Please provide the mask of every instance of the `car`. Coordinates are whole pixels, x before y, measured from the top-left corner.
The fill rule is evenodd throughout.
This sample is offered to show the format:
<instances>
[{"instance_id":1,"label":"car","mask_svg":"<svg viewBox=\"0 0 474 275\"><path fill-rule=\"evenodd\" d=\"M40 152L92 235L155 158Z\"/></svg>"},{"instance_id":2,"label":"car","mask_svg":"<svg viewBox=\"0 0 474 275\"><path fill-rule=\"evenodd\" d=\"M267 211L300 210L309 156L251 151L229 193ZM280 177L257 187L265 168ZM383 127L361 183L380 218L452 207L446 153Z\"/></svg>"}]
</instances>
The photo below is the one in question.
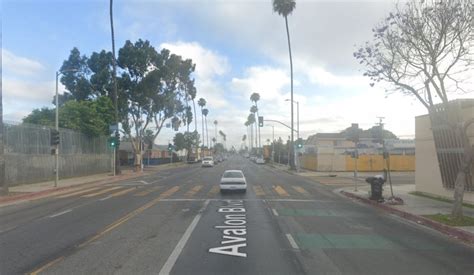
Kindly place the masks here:
<instances>
[{"instance_id":1,"label":"car","mask_svg":"<svg viewBox=\"0 0 474 275\"><path fill-rule=\"evenodd\" d=\"M255 162L257 157L255 156L250 156L250 160L254 162Z\"/></svg>"},{"instance_id":2,"label":"car","mask_svg":"<svg viewBox=\"0 0 474 275\"><path fill-rule=\"evenodd\" d=\"M204 157L202 161L202 165L200 166L205 167L212 167L214 166L214 162L213 157L211 157L207 156L209 157Z\"/></svg>"},{"instance_id":3,"label":"car","mask_svg":"<svg viewBox=\"0 0 474 275\"><path fill-rule=\"evenodd\" d=\"M223 193L227 191L240 191L245 193L247 188L247 184L246 179L242 171L240 170L226 170L223 174L221 179L220 182L220 192Z\"/></svg>"},{"instance_id":4,"label":"car","mask_svg":"<svg viewBox=\"0 0 474 275\"><path fill-rule=\"evenodd\" d=\"M260 157L256 159L255 163L258 164L265 164L265 160L261 157Z\"/></svg>"}]
</instances>

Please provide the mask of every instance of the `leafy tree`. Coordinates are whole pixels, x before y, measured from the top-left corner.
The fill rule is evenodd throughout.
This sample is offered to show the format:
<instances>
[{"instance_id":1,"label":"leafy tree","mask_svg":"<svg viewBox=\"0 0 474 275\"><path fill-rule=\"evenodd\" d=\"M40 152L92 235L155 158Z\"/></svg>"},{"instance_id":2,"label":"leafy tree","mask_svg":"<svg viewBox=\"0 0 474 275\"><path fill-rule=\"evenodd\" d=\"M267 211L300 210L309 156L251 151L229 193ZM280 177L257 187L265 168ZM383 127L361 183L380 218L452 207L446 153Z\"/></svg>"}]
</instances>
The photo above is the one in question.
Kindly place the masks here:
<instances>
[{"instance_id":1,"label":"leafy tree","mask_svg":"<svg viewBox=\"0 0 474 275\"><path fill-rule=\"evenodd\" d=\"M104 97L93 101L79 101L71 100L62 105L59 109L59 127L66 128L78 131L90 136L107 135L109 134L109 130L108 126L113 122L113 109L111 99ZM38 109L34 109L31 114L30 114L23 119L24 123L36 124L54 127L55 123L55 109L44 108Z\"/></svg>"},{"instance_id":2,"label":"leafy tree","mask_svg":"<svg viewBox=\"0 0 474 275\"><path fill-rule=\"evenodd\" d=\"M471 84L463 80L472 77L473 50L471 46L474 42L473 29L474 14L472 1L467 0L445 1L412 1L403 6L399 7L372 30L374 34L374 41L367 42L354 53L354 57L365 66L364 75L370 78L372 87L375 83L381 82L388 83L391 90L416 97L427 109L432 123L442 124L451 130L461 142L464 149L455 183L454 193L453 216L457 218L462 216L462 203L467 177L470 173L474 156L466 131L470 124L474 123L474 119L462 122L458 122L449 117L453 107L449 102L448 94L456 92L472 92L472 88L465 89ZM436 105L439 101L445 112L437 110ZM435 134L435 146L438 141Z\"/></svg>"},{"instance_id":3,"label":"leafy tree","mask_svg":"<svg viewBox=\"0 0 474 275\"><path fill-rule=\"evenodd\" d=\"M194 132L177 133L174 138L173 140L174 144L175 145L177 150L181 150L185 149L187 152L187 159L189 159L190 154L192 150L195 146L199 144L199 133L196 131L192 131Z\"/></svg>"},{"instance_id":4,"label":"leafy tree","mask_svg":"<svg viewBox=\"0 0 474 275\"><path fill-rule=\"evenodd\" d=\"M166 120L171 119L175 127L182 122L188 124L192 121L192 114L188 105L187 109L182 102L187 100L186 92L194 89L194 83L191 79L191 75L194 70L194 66L190 60L183 60L180 56L174 55L164 48L159 54L148 41L139 40L134 43L127 41L119 51L118 63L123 72L120 78L120 106L122 121L122 126L126 135L133 135L137 137L142 137L147 128L153 122L155 127L155 138L158 136ZM135 153L142 154L137 145L132 143Z\"/></svg>"},{"instance_id":5,"label":"leafy tree","mask_svg":"<svg viewBox=\"0 0 474 275\"><path fill-rule=\"evenodd\" d=\"M44 107L40 109L34 109L29 115L24 118L23 119L23 123L26 123L35 124L47 126L54 127L55 123L55 111L56 110L45 107Z\"/></svg>"},{"instance_id":6,"label":"leafy tree","mask_svg":"<svg viewBox=\"0 0 474 275\"><path fill-rule=\"evenodd\" d=\"M220 153L225 152L225 148L223 144L221 143L216 143L214 146L214 152L216 153Z\"/></svg>"},{"instance_id":7,"label":"leafy tree","mask_svg":"<svg viewBox=\"0 0 474 275\"><path fill-rule=\"evenodd\" d=\"M174 146L175 146L178 151L182 150L186 148L186 144L184 134L182 133L176 133L174 138L173 139Z\"/></svg>"},{"instance_id":8,"label":"leafy tree","mask_svg":"<svg viewBox=\"0 0 474 275\"><path fill-rule=\"evenodd\" d=\"M293 102L293 71L292 54L291 49L290 36L288 24L288 16L292 13L296 6L295 0L273 0L273 11L277 12L280 15L284 17L285 21L289 53L290 66L291 86L290 84L291 90L291 102ZM290 146L291 150L291 155L290 153L291 158L290 163L291 168L294 170L296 169L295 163L293 146ZM294 119L293 104L291 104L291 129L295 129L294 128ZM293 145L294 139L294 135L293 130L291 132L291 142Z\"/></svg>"},{"instance_id":9,"label":"leafy tree","mask_svg":"<svg viewBox=\"0 0 474 275\"><path fill-rule=\"evenodd\" d=\"M84 55L81 55L80 51L75 47L71 51L68 59L64 61L60 69L61 72L63 72L60 80L67 90L67 92L64 92L61 100L63 103L70 99L81 100L86 100L92 98L92 92L91 85L89 79L90 71L87 62L88 58Z\"/></svg>"}]
</instances>

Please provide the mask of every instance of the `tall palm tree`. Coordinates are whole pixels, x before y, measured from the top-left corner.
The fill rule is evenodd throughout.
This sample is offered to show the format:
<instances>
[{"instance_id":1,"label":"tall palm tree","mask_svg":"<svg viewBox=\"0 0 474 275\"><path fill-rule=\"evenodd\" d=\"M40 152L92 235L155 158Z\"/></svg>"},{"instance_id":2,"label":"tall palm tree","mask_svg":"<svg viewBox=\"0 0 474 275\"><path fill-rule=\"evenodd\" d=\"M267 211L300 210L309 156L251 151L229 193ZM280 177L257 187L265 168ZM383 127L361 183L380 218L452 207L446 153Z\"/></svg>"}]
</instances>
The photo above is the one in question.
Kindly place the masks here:
<instances>
[{"instance_id":1,"label":"tall palm tree","mask_svg":"<svg viewBox=\"0 0 474 275\"><path fill-rule=\"evenodd\" d=\"M290 164L292 169L295 169L294 144L294 135L293 131L294 127L293 102L293 68L291 48L290 37L288 23L288 16L292 13L296 6L295 0L273 0L273 11L284 17L285 21L287 36L290 62L291 86L291 131L290 160L291 158Z\"/></svg>"},{"instance_id":2,"label":"tall palm tree","mask_svg":"<svg viewBox=\"0 0 474 275\"><path fill-rule=\"evenodd\" d=\"M114 93L113 97L114 97L115 120L116 125L118 126L119 121L118 108L118 92L116 76L116 69L117 65L115 51L115 38L114 34L113 13L113 0L110 0L109 6L110 20L111 31L112 53L112 61L113 73L112 77L114 88ZM120 167L119 148L118 145L115 149L115 174L120 174L121 172ZM119 139L119 135L117 131L117 136Z\"/></svg>"},{"instance_id":3,"label":"tall palm tree","mask_svg":"<svg viewBox=\"0 0 474 275\"><path fill-rule=\"evenodd\" d=\"M253 130L253 125L255 122L255 117L253 113L250 113L247 118L247 122L250 127L250 149L254 148L253 147L253 137L254 139ZM255 107L254 105L253 107Z\"/></svg>"},{"instance_id":4,"label":"tall palm tree","mask_svg":"<svg viewBox=\"0 0 474 275\"><path fill-rule=\"evenodd\" d=\"M209 141L208 129L207 122L207 116L209 112L210 111L206 108L202 110L202 114L203 114L205 119L205 123L207 142L207 147L210 148Z\"/></svg>"},{"instance_id":5,"label":"tall palm tree","mask_svg":"<svg viewBox=\"0 0 474 275\"><path fill-rule=\"evenodd\" d=\"M203 148L205 146L205 142L204 125L204 116L203 109L207 102L206 101L204 98L200 98L198 101L198 106L202 107L201 108L202 122L202 129L203 141L203 146L202 144Z\"/></svg>"},{"instance_id":6,"label":"tall palm tree","mask_svg":"<svg viewBox=\"0 0 474 275\"><path fill-rule=\"evenodd\" d=\"M215 129L215 138L217 142L217 129L218 121L216 120L214 121Z\"/></svg>"},{"instance_id":7,"label":"tall palm tree","mask_svg":"<svg viewBox=\"0 0 474 275\"><path fill-rule=\"evenodd\" d=\"M258 108L258 104L256 103L260 100L260 96L259 93L253 93L250 98L251 101L255 103L255 105L257 108L257 118L259 117ZM257 125L258 133L257 132L258 138L258 146L260 149L261 145L261 130L259 125Z\"/></svg>"},{"instance_id":8,"label":"tall palm tree","mask_svg":"<svg viewBox=\"0 0 474 275\"><path fill-rule=\"evenodd\" d=\"M257 111L258 113L258 108L254 105L255 106L251 106L250 111L253 115L253 120L252 122L255 126L255 146L257 149L258 151L258 124L255 122L257 121L256 116Z\"/></svg>"}]
</instances>

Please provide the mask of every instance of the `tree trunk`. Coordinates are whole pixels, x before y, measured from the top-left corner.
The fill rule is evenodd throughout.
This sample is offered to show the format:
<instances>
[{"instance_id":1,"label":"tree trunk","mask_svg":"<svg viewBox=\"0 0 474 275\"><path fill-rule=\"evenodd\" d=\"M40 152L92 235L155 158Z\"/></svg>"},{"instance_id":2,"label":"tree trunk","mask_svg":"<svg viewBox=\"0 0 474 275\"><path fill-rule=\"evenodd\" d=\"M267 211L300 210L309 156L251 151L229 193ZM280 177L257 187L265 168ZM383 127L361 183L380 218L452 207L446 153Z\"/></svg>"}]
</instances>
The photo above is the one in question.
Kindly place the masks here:
<instances>
[{"instance_id":1,"label":"tree trunk","mask_svg":"<svg viewBox=\"0 0 474 275\"><path fill-rule=\"evenodd\" d=\"M294 135L294 120L293 101L294 103L293 96L293 67L292 58L291 47L289 29L287 16L285 16L285 22L287 34L289 53L290 64L290 68L291 90L290 88L291 94L291 132L290 153L290 168L293 170L297 169L296 168L295 164Z\"/></svg>"},{"instance_id":2,"label":"tree trunk","mask_svg":"<svg viewBox=\"0 0 474 275\"><path fill-rule=\"evenodd\" d=\"M474 157L474 149L471 147L467 133L467 130L470 124L474 123L474 120L472 120L467 122L463 125L456 127L458 134L462 137L463 145L464 150L460 168L457 175L454 188L452 215L455 218L462 218L463 214L463 207L462 205L465 188L467 181L467 177L470 173Z\"/></svg>"}]
</instances>

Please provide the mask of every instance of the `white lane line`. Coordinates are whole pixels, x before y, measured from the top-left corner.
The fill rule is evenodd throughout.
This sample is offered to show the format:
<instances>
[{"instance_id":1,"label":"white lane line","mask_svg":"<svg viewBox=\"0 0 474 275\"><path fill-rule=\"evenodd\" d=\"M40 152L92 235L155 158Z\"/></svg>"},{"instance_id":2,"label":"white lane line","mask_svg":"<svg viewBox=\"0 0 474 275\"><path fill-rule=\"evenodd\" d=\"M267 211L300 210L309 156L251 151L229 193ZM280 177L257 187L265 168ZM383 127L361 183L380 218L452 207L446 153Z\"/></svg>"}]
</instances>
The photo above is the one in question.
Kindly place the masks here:
<instances>
[{"instance_id":1,"label":"white lane line","mask_svg":"<svg viewBox=\"0 0 474 275\"><path fill-rule=\"evenodd\" d=\"M274 216L279 216L277 211L275 210L277 209L272 208L272 213L273 211Z\"/></svg>"},{"instance_id":2,"label":"white lane line","mask_svg":"<svg viewBox=\"0 0 474 275\"><path fill-rule=\"evenodd\" d=\"M109 196L99 199L99 201L104 201L113 197L110 195Z\"/></svg>"},{"instance_id":3,"label":"white lane line","mask_svg":"<svg viewBox=\"0 0 474 275\"><path fill-rule=\"evenodd\" d=\"M293 249L299 250L299 248L297 244L291 234L286 234L286 236L289 241L289 242Z\"/></svg>"},{"instance_id":4,"label":"white lane line","mask_svg":"<svg viewBox=\"0 0 474 275\"><path fill-rule=\"evenodd\" d=\"M49 216L47 217L52 218L57 217L70 212L73 210L71 209L70 209L63 211Z\"/></svg>"},{"instance_id":5,"label":"white lane line","mask_svg":"<svg viewBox=\"0 0 474 275\"><path fill-rule=\"evenodd\" d=\"M159 275L166 275L170 273L179 256L186 244L188 240L200 219L202 215L202 213L206 208L211 200L206 200L203 207L199 210L199 212L188 227L178 243L169 257L163 266L159 273Z\"/></svg>"}]
</instances>

